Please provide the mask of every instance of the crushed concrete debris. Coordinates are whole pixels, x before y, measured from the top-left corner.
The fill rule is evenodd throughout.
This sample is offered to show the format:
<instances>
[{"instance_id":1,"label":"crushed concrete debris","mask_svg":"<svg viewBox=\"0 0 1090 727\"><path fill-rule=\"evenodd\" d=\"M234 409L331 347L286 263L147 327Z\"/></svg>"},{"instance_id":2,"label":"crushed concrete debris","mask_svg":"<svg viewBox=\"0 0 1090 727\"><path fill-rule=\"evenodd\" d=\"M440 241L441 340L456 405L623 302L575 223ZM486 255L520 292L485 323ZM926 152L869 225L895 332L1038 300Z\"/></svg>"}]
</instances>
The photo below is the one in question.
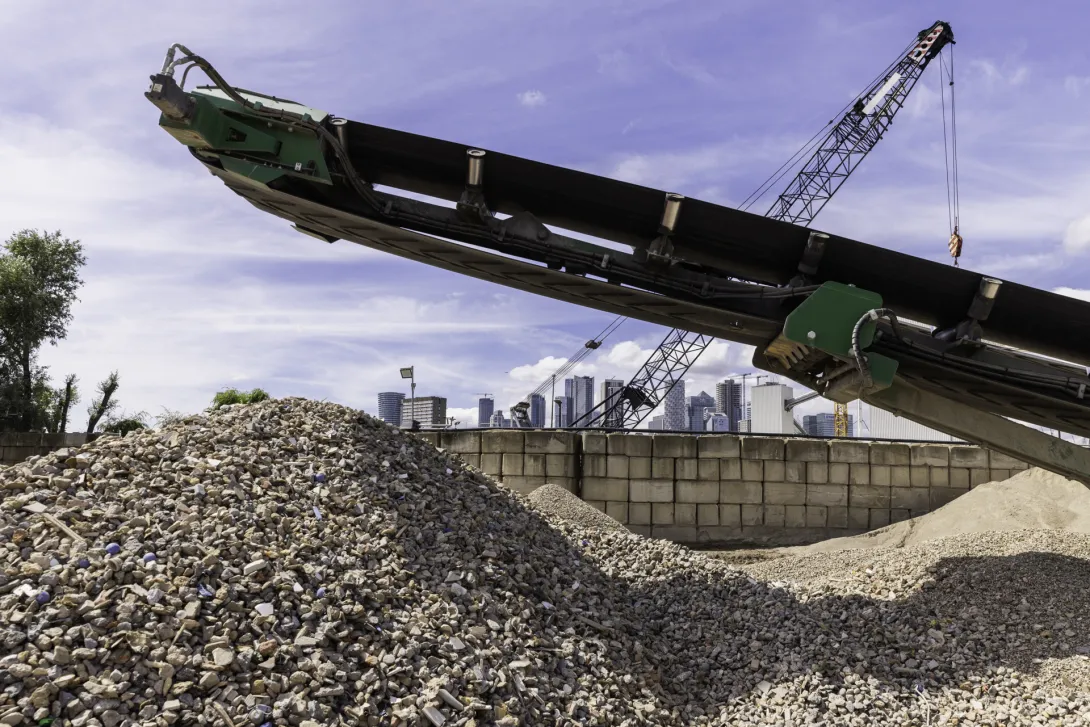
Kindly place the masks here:
<instances>
[{"instance_id":1,"label":"crushed concrete debris","mask_svg":"<svg viewBox=\"0 0 1090 727\"><path fill-rule=\"evenodd\" d=\"M539 509L443 452L368 416L331 404L283 398L191 418L165 430L97 440L74 453L45 456L0 471L0 643L0 724L25 725L52 719L79 727L188 724L263 725L597 725L1080 724L1090 705L1081 670L1090 648L1085 592L1090 583L1090 540L1070 533L1038 534L995 547L979 535L963 536L931 570L863 568L840 583L770 582L684 548L610 528L587 527ZM929 563L928 549L899 548L900 555ZM24 510L30 501L45 505L49 513ZM44 515L56 517L71 533L55 528Z\"/></svg>"}]
</instances>

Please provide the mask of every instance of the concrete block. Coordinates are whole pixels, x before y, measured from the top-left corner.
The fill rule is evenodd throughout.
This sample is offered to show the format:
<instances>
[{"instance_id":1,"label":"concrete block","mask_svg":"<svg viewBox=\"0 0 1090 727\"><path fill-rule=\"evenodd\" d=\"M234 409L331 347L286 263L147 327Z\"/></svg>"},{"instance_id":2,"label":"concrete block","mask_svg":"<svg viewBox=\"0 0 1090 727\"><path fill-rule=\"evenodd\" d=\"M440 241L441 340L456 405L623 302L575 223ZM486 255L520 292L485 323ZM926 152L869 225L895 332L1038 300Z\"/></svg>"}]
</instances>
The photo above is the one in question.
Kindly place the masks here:
<instances>
[{"instance_id":1,"label":"concrete block","mask_svg":"<svg viewBox=\"0 0 1090 727\"><path fill-rule=\"evenodd\" d=\"M717 483L720 480L719 459L697 459L697 477L700 481Z\"/></svg>"},{"instance_id":2,"label":"concrete block","mask_svg":"<svg viewBox=\"0 0 1090 727\"><path fill-rule=\"evenodd\" d=\"M797 528L806 527L806 507L802 505L790 505L785 507L785 520L784 525L788 528Z\"/></svg>"},{"instance_id":3,"label":"concrete block","mask_svg":"<svg viewBox=\"0 0 1090 727\"><path fill-rule=\"evenodd\" d=\"M829 467L828 463L822 462L806 462L806 482L813 484L824 484L829 482Z\"/></svg>"},{"instance_id":4,"label":"concrete block","mask_svg":"<svg viewBox=\"0 0 1090 727\"><path fill-rule=\"evenodd\" d=\"M468 466L481 469L481 454L460 453L460 454L455 455L460 459Z\"/></svg>"},{"instance_id":5,"label":"concrete block","mask_svg":"<svg viewBox=\"0 0 1090 727\"><path fill-rule=\"evenodd\" d=\"M832 507L827 507L827 527L832 528L848 528L848 507Z\"/></svg>"},{"instance_id":6,"label":"concrete block","mask_svg":"<svg viewBox=\"0 0 1090 727\"><path fill-rule=\"evenodd\" d=\"M895 487L890 489L890 507L912 510L927 510L930 506L930 492L929 488L909 488Z\"/></svg>"},{"instance_id":7,"label":"concrete block","mask_svg":"<svg viewBox=\"0 0 1090 727\"><path fill-rule=\"evenodd\" d=\"M441 432L440 440L440 446L450 453L457 453L480 454L482 451L482 441L481 432L477 431L464 431L452 430Z\"/></svg>"},{"instance_id":8,"label":"concrete block","mask_svg":"<svg viewBox=\"0 0 1090 727\"><path fill-rule=\"evenodd\" d=\"M978 469L974 468L970 470L970 487L975 487L981 484L984 484L990 481L990 471L986 469Z\"/></svg>"},{"instance_id":9,"label":"concrete block","mask_svg":"<svg viewBox=\"0 0 1090 727\"><path fill-rule=\"evenodd\" d=\"M674 503L674 524L685 526L694 526L697 524L696 517L696 505L691 503Z\"/></svg>"},{"instance_id":10,"label":"concrete block","mask_svg":"<svg viewBox=\"0 0 1090 727\"><path fill-rule=\"evenodd\" d=\"M653 479L673 479L675 471L675 458L659 457L652 457L651 466L652 470L651 474Z\"/></svg>"},{"instance_id":11,"label":"concrete block","mask_svg":"<svg viewBox=\"0 0 1090 727\"><path fill-rule=\"evenodd\" d=\"M523 463L523 474L530 476L540 476L544 477L548 475L546 464L546 454L525 454L522 459ZM570 455L558 455L561 456L572 456Z\"/></svg>"},{"instance_id":12,"label":"concrete block","mask_svg":"<svg viewBox=\"0 0 1090 727\"><path fill-rule=\"evenodd\" d=\"M950 468L946 467L931 467L929 474L929 485L932 486L949 487L949 478Z\"/></svg>"},{"instance_id":13,"label":"concrete block","mask_svg":"<svg viewBox=\"0 0 1090 727\"><path fill-rule=\"evenodd\" d=\"M649 524L641 525L637 525L631 523L625 526L631 533L647 538L652 537L652 528Z\"/></svg>"},{"instance_id":14,"label":"concrete block","mask_svg":"<svg viewBox=\"0 0 1090 727\"><path fill-rule=\"evenodd\" d=\"M506 487L524 495L528 495L539 487L545 484L545 477L516 476L504 476L502 484Z\"/></svg>"},{"instance_id":15,"label":"concrete block","mask_svg":"<svg viewBox=\"0 0 1090 727\"><path fill-rule=\"evenodd\" d=\"M891 509L890 514L890 524L904 521L910 519L910 510L902 509Z\"/></svg>"},{"instance_id":16,"label":"concrete block","mask_svg":"<svg viewBox=\"0 0 1090 727\"><path fill-rule=\"evenodd\" d=\"M582 439L582 451L584 455L589 454L607 454L607 435L600 433L594 433L584 432L579 435Z\"/></svg>"},{"instance_id":17,"label":"concrete block","mask_svg":"<svg viewBox=\"0 0 1090 727\"><path fill-rule=\"evenodd\" d=\"M725 458L720 460L719 470L720 472L720 480L738 480L742 479L742 461L738 458Z\"/></svg>"},{"instance_id":18,"label":"concrete block","mask_svg":"<svg viewBox=\"0 0 1090 727\"><path fill-rule=\"evenodd\" d=\"M854 485L866 485L871 484L870 478L871 472L871 468L869 464L851 463L849 466L849 484Z\"/></svg>"},{"instance_id":19,"label":"concrete block","mask_svg":"<svg viewBox=\"0 0 1090 727\"><path fill-rule=\"evenodd\" d=\"M629 500L633 502L674 502L674 480L663 480L649 479L647 480L631 480L629 490Z\"/></svg>"},{"instance_id":20,"label":"concrete block","mask_svg":"<svg viewBox=\"0 0 1090 727\"><path fill-rule=\"evenodd\" d=\"M950 466L962 468L983 468L988 467L988 451L982 448L975 446L956 445L951 447L950 454Z\"/></svg>"},{"instance_id":21,"label":"concrete block","mask_svg":"<svg viewBox=\"0 0 1090 727\"><path fill-rule=\"evenodd\" d=\"M612 478L629 478L629 460L627 456L623 455L613 455L611 454L606 456L606 476Z\"/></svg>"},{"instance_id":22,"label":"concrete block","mask_svg":"<svg viewBox=\"0 0 1090 727\"><path fill-rule=\"evenodd\" d=\"M697 446L696 437L683 435L653 435L653 456L657 458L669 458L690 457L695 458L697 454Z\"/></svg>"},{"instance_id":23,"label":"concrete block","mask_svg":"<svg viewBox=\"0 0 1090 727\"><path fill-rule=\"evenodd\" d=\"M784 464L784 474L783 481L795 483L806 483L806 471L807 463L799 461L786 461Z\"/></svg>"},{"instance_id":24,"label":"concrete block","mask_svg":"<svg viewBox=\"0 0 1090 727\"><path fill-rule=\"evenodd\" d=\"M719 483L719 502L733 504L760 504L764 502L763 491L763 486L762 482L740 481L725 481Z\"/></svg>"},{"instance_id":25,"label":"concrete block","mask_svg":"<svg viewBox=\"0 0 1090 727\"><path fill-rule=\"evenodd\" d=\"M545 454L545 461L546 475L550 477L573 477L575 474L575 455L571 454ZM528 460L533 455L527 455Z\"/></svg>"},{"instance_id":26,"label":"concrete block","mask_svg":"<svg viewBox=\"0 0 1090 727\"><path fill-rule=\"evenodd\" d=\"M891 474L891 485L896 486L907 487L911 486L911 468L908 466L891 466L890 470Z\"/></svg>"},{"instance_id":27,"label":"concrete block","mask_svg":"<svg viewBox=\"0 0 1090 727\"><path fill-rule=\"evenodd\" d=\"M582 473L584 477L607 477L607 462L608 456L603 454L588 454L584 453L582 460Z\"/></svg>"},{"instance_id":28,"label":"concrete block","mask_svg":"<svg viewBox=\"0 0 1090 727\"><path fill-rule=\"evenodd\" d=\"M763 460L785 460L785 440L780 438L746 436L741 439L741 455L742 459Z\"/></svg>"},{"instance_id":29,"label":"concrete block","mask_svg":"<svg viewBox=\"0 0 1090 727\"><path fill-rule=\"evenodd\" d=\"M812 527L823 528L827 526L827 507L819 505L808 505L806 508L806 527Z\"/></svg>"},{"instance_id":30,"label":"concrete block","mask_svg":"<svg viewBox=\"0 0 1090 727\"><path fill-rule=\"evenodd\" d=\"M672 525L674 522L674 503L663 503L657 502L652 504L652 525Z\"/></svg>"},{"instance_id":31,"label":"concrete block","mask_svg":"<svg viewBox=\"0 0 1090 727\"><path fill-rule=\"evenodd\" d=\"M623 451L622 453L630 457L649 457L653 456L653 435L629 433L621 436L621 441L623 445ZM608 452L612 454L615 452Z\"/></svg>"},{"instance_id":32,"label":"concrete block","mask_svg":"<svg viewBox=\"0 0 1090 727\"><path fill-rule=\"evenodd\" d=\"M520 453L514 454L506 453L502 455L501 466L501 473L504 477L508 475L521 476L524 474L524 455ZM543 471L541 474L544 475Z\"/></svg>"},{"instance_id":33,"label":"concrete block","mask_svg":"<svg viewBox=\"0 0 1090 727\"><path fill-rule=\"evenodd\" d=\"M827 440L813 439L787 439L785 447L785 460L800 462L827 462L829 458L829 448Z\"/></svg>"},{"instance_id":34,"label":"concrete block","mask_svg":"<svg viewBox=\"0 0 1090 727\"><path fill-rule=\"evenodd\" d=\"M829 467L829 482L835 484L850 484L850 467L848 463L830 462Z\"/></svg>"},{"instance_id":35,"label":"concrete block","mask_svg":"<svg viewBox=\"0 0 1090 727\"><path fill-rule=\"evenodd\" d=\"M830 442L829 462L837 462L863 464L870 464L870 445L866 442L859 442L837 439Z\"/></svg>"},{"instance_id":36,"label":"concrete block","mask_svg":"<svg viewBox=\"0 0 1090 727\"><path fill-rule=\"evenodd\" d=\"M939 508L963 494L964 490L949 488L940 488L934 487L929 489L930 497L930 509L934 510Z\"/></svg>"},{"instance_id":37,"label":"concrete block","mask_svg":"<svg viewBox=\"0 0 1090 727\"><path fill-rule=\"evenodd\" d=\"M848 485L826 484L807 484L805 504L819 506L836 506L845 507L849 505L849 489Z\"/></svg>"},{"instance_id":38,"label":"concrete block","mask_svg":"<svg viewBox=\"0 0 1090 727\"><path fill-rule=\"evenodd\" d=\"M697 528L694 526L680 526L670 525L662 526L652 525L652 537L656 539L666 540L671 542L680 543L693 543L697 542Z\"/></svg>"},{"instance_id":39,"label":"concrete block","mask_svg":"<svg viewBox=\"0 0 1090 727\"><path fill-rule=\"evenodd\" d=\"M575 441L578 434L574 432L544 431L526 431L525 436L524 452L534 454L572 454L575 450Z\"/></svg>"},{"instance_id":40,"label":"concrete block","mask_svg":"<svg viewBox=\"0 0 1090 727\"><path fill-rule=\"evenodd\" d=\"M726 544L744 540L744 532L740 525L730 526L718 525L720 526L713 526L697 527L697 534L698 542L703 543L721 543Z\"/></svg>"},{"instance_id":41,"label":"concrete block","mask_svg":"<svg viewBox=\"0 0 1090 727\"><path fill-rule=\"evenodd\" d=\"M605 501L589 500L584 500L587 504L605 513Z\"/></svg>"},{"instance_id":42,"label":"concrete block","mask_svg":"<svg viewBox=\"0 0 1090 727\"><path fill-rule=\"evenodd\" d=\"M970 489L970 470L966 468L952 467L949 471L949 486L953 488L966 489Z\"/></svg>"},{"instance_id":43,"label":"concrete block","mask_svg":"<svg viewBox=\"0 0 1090 727\"><path fill-rule=\"evenodd\" d=\"M807 485L802 483L770 482L764 482L764 504L805 505L806 499Z\"/></svg>"},{"instance_id":44,"label":"concrete block","mask_svg":"<svg viewBox=\"0 0 1090 727\"><path fill-rule=\"evenodd\" d=\"M633 479L650 479L652 475L651 465L652 457L628 457L629 477Z\"/></svg>"},{"instance_id":45,"label":"concrete block","mask_svg":"<svg viewBox=\"0 0 1090 727\"><path fill-rule=\"evenodd\" d=\"M481 433L482 437L481 449L482 453L519 454L523 453L525 444L524 432L520 431L500 430L490 430Z\"/></svg>"},{"instance_id":46,"label":"concrete block","mask_svg":"<svg viewBox=\"0 0 1090 727\"><path fill-rule=\"evenodd\" d=\"M865 507L848 507L848 528L856 530L865 530L869 528L869 509Z\"/></svg>"},{"instance_id":47,"label":"concrete block","mask_svg":"<svg viewBox=\"0 0 1090 727\"><path fill-rule=\"evenodd\" d=\"M440 440L440 432L417 432L410 435L434 447L441 447Z\"/></svg>"},{"instance_id":48,"label":"concrete block","mask_svg":"<svg viewBox=\"0 0 1090 727\"><path fill-rule=\"evenodd\" d=\"M1005 469L990 469L990 481L1002 481L1010 478L1011 474L1011 470Z\"/></svg>"},{"instance_id":49,"label":"concrete block","mask_svg":"<svg viewBox=\"0 0 1090 727\"><path fill-rule=\"evenodd\" d=\"M1024 464L1022 461L1002 453L988 450L989 467L993 469L1009 469Z\"/></svg>"},{"instance_id":50,"label":"concrete block","mask_svg":"<svg viewBox=\"0 0 1090 727\"><path fill-rule=\"evenodd\" d=\"M925 465L914 465L910 467L910 486L917 487L925 487L930 486L930 468Z\"/></svg>"},{"instance_id":51,"label":"concrete block","mask_svg":"<svg viewBox=\"0 0 1090 727\"><path fill-rule=\"evenodd\" d=\"M869 527L871 530L887 526L890 524L890 509L884 509L872 508L869 512Z\"/></svg>"},{"instance_id":52,"label":"concrete block","mask_svg":"<svg viewBox=\"0 0 1090 727\"><path fill-rule=\"evenodd\" d=\"M630 502L628 505L628 524L643 525L650 525L651 521L651 504L643 502Z\"/></svg>"},{"instance_id":53,"label":"concrete block","mask_svg":"<svg viewBox=\"0 0 1090 727\"><path fill-rule=\"evenodd\" d=\"M739 507L741 507L741 520L742 526L755 526L763 524L763 505L744 504Z\"/></svg>"},{"instance_id":54,"label":"concrete block","mask_svg":"<svg viewBox=\"0 0 1090 727\"><path fill-rule=\"evenodd\" d=\"M715 526L719 526L719 508L718 504L697 504L697 524L702 527Z\"/></svg>"},{"instance_id":55,"label":"concrete block","mask_svg":"<svg viewBox=\"0 0 1090 727\"><path fill-rule=\"evenodd\" d=\"M914 466L933 466L950 467L950 446L939 444L916 444L911 446L911 459L910 464Z\"/></svg>"},{"instance_id":56,"label":"concrete block","mask_svg":"<svg viewBox=\"0 0 1090 727\"><path fill-rule=\"evenodd\" d=\"M785 462L769 460L764 462L764 480L771 481L782 482L786 481L785 472Z\"/></svg>"},{"instance_id":57,"label":"concrete block","mask_svg":"<svg viewBox=\"0 0 1090 727\"><path fill-rule=\"evenodd\" d=\"M719 520L720 526L733 527L741 527L741 505L735 504L719 504Z\"/></svg>"},{"instance_id":58,"label":"concrete block","mask_svg":"<svg viewBox=\"0 0 1090 727\"><path fill-rule=\"evenodd\" d=\"M695 458L686 458L675 458L675 479L679 480L696 480L698 476L698 469L697 464L699 460Z\"/></svg>"},{"instance_id":59,"label":"concrete block","mask_svg":"<svg viewBox=\"0 0 1090 727\"><path fill-rule=\"evenodd\" d=\"M628 479L611 478L585 477L583 483L583 495L584 499L611 501L629 501L629 483Z\"/></svg>"},{"instance_id":60,"label":"concrete block","mask_svg":"<svg viewBox=\"0 0 1090 727\"><path fill-rule=\"evenodd\" d=\"M607 446L606 454L610 455L626 455L626 441L631 435L624 433L615 432L606 434Z\"/></svg>"},{"instance_id":61,"label":"concrete block","mask_svg":"<svg viewBox=\"0 0 1090 727\"><path fill-rule=\"evenodd\" d=\"M749 481L759 481L764 480L764 462L759 460L741 460L741 479Z\"/></svg>"},{"instance_id":62,"label":"concrete block","mask_svg":"<svg viewBox=\"0 0 1090 727\"><path fill-rule=\"evenodd\" d=\"M726 434L713 434L698 437L697 443L698 457L704 459L736 458L740 457L740 442L738 436Z\"/></svg>"},{"instance_id":63,"label":"concrete block","mask_svg":"<svg viewBox=\"0 0 1090 727\"><path fill-rule=\"evenodd\" d=\"M887 465L876 465L872 464L870 467L870 484L881 486L891 486L891 466Z\"/></svg>"},{"instance_id":64,"label":"concrete block","mask_svg":"<svg viewBox=\"0 0 1090 727\"><path fill-rule=\"evenodd\" d=\"M911 510L910 513L910 518L916 518L928 514L929 510Z\"/></svg>"},{"instance_id":65,"label":"concrete block","mask_svg":"<svg viewBox=\"0 0 1090 727\"><path fill-rule=\"evenodd\" d=\"M573 493L576 493L576 479L572 477L554 477L546 476L546 483L555 485Z\"/></svg>"},{"instance_id":66,"label":"concrete block","mask_svg":"<svg viewBox=\"0 0 1090 727\"><path fill-rule=\"evenodd\" d=\"M764 526L777 527L785 527L785 521L786 505L764 505L763 522Z\"/></svg>"},{"instance_id":67,"label":"concrete block","mask_svg":"<svg viewBox=\"0 0 1090 727\"><path fill-rule=\"evenodd\" d=\"M687 503L719 503L719 491L720 483L712 481L679 480L676 484L676 501Z\"/></svg>"},{"instance_id":68,"label":"concrete block","mask_svg":"<svg viewBox=\"0 0 1090 727\"><path fill-rule=\"evenodd\" d=\"M849 505L855 507L878 508L889 508L890 504L891 488L874 486L853 486L849 488Z\"/></svg>"},{"instance_id":69,"label":"concrete block","mask_svg":"<svg viewBox=\"0 0 1090 727\"><path fill-rule=\"evenodd\" d=\"M487 453L481 455L480 470L486 474L493 476L499 476L501 472L503 454L497 453Z\"/></svg>"},{"instance_id":70,"label":"concrete block","mask_svg":"<svg viewBox=\"0 0 1090 727\"><path fill-rule=\"evenodd\" d=\"M628 520L628 510L629 502L606 501L606 514L624 525Z\"/></svg>"},{"instance_id":71,"label":"concrete block","mask_svg":"<svg viewBox=\"0 0 1090 727\"><path fill-rule=\"evenodd\" d=\"M888 466L897 465L906 466L910 464L910 447L906 444L875 442L870 445L870 463L873 465L879 465Z\"/></svg>"}]
</instances>

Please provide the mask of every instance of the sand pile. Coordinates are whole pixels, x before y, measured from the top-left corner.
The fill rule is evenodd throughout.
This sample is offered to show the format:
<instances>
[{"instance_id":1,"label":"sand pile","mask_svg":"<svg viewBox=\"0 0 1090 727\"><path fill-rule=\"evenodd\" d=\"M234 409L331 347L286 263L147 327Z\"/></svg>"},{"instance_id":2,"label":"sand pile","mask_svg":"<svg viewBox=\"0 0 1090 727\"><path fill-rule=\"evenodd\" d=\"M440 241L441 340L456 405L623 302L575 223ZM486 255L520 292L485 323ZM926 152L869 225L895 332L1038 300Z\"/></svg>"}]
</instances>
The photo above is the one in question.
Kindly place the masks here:
<instances>
[{"instance_id":1,"label":"sand pile","mask_svg":"<svg viewBox=\"0 0 1090 727\"><path fill-rule=\"evenodd\" d=\"M619 532L629 532L623 525L596 508L588 504L566 489L553 484L547 484L534 490L527 498L536 509L584 527Z\"/></svg>"}]
</instances>

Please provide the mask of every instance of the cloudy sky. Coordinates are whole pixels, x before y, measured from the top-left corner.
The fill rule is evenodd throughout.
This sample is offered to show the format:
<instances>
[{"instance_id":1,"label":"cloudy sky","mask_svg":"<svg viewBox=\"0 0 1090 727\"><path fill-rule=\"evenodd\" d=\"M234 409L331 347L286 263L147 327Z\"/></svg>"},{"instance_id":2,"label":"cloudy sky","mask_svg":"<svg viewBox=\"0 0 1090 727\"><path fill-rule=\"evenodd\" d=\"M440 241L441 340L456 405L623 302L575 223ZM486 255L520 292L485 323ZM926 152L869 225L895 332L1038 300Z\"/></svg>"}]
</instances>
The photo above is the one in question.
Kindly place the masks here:
<instances>
[{"instance_id":1,"label":"cloudy sky","mask_svg":"<svg viewBox=\"0 0 1090 727\"><path fill-rule=\"evenodd\" d=\"M617 0L581 3L535 0L348 2L84 3L0 1L1 156L9 171L0 177L0 232L57 228L86 246L88 262L69 337L41 355L57 379L76 372L87 391L114 368L121 373L120 403L128 411L200 410L221 387L262 387L274 394L330 399L375 412L377 391L404 389L397 368L415 364L420 395L446 395L453 414L468 421L478 392L493 393L505 407L533 388L613 317L384 256L347 243L323 245L247 205L204 172L181 146L157 127L158 112L141 96L170 43L181 42L210 60L233 85L288 98L346 117L586 170L727 204L738 204L935 19L948 20L954 28L965 267L1033 285L1090 298L1090 56L1085 45L1086 4L993 2L882 4L859 1L794 2ZM889 134L816 221L815 227L943 261L948 233L938 66L931 66ZM580 372L626 379L667 332L660 327L628 321ZM691 371L690 389L711 388L717 378L749 370L749 351L720 342Z\"/></svg>"}]
</instances>

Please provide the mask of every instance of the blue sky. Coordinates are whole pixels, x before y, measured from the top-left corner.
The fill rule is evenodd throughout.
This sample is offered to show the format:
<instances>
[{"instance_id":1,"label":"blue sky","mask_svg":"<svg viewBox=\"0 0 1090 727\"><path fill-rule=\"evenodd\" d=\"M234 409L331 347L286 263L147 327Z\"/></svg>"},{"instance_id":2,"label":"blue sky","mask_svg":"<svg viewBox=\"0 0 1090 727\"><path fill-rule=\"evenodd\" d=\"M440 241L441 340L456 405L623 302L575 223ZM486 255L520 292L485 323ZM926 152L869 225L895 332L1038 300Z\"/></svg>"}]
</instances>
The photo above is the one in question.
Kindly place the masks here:
<instances>
[{"instance_id":1,"label":"blue sky","mask_svg":"<svg viewBox=\"0 0 1090 727\"><path fill-rule=\"evenodd\" d=\"M325 246L254 210L211 178L157 124L157 112L141 96L170 43L181 42L206 57L235 85L291 99L343 116L604 174L726 204L737 204L886 66L919 30L942 18L954 28L965 267L1073 295L1090 296L1090 59L1083 36L1090 13L1082 3L917 2L897 7L867 2L680 2L631 0L584 3L530 1L285 3L261 3L0 2L0 74L6 98L0 109L0 154L10 170L1 179L0 232L55 228L84 242L89 261L69 338L42 355L57 377L77 372L87 390L115 367L121 374L120 402L128 411L199 410L219 388L263 386L273 394L327 398L374 412L377 391L402 389L397 367L416 364L419 394L441 394L464 421L479 392L493 392L504 407L533 387L613 317L420 266L345 243ZM946 260L947 223L938 68L932 65L886 137L815 222L815 227L937 260ZM628 321L582 370L598 377L630 375L667 331L660 327ZM709 388L718 377L748 370L749 350L717 342L693 369L689 387Z\"/></svg>"}]
</instances>

